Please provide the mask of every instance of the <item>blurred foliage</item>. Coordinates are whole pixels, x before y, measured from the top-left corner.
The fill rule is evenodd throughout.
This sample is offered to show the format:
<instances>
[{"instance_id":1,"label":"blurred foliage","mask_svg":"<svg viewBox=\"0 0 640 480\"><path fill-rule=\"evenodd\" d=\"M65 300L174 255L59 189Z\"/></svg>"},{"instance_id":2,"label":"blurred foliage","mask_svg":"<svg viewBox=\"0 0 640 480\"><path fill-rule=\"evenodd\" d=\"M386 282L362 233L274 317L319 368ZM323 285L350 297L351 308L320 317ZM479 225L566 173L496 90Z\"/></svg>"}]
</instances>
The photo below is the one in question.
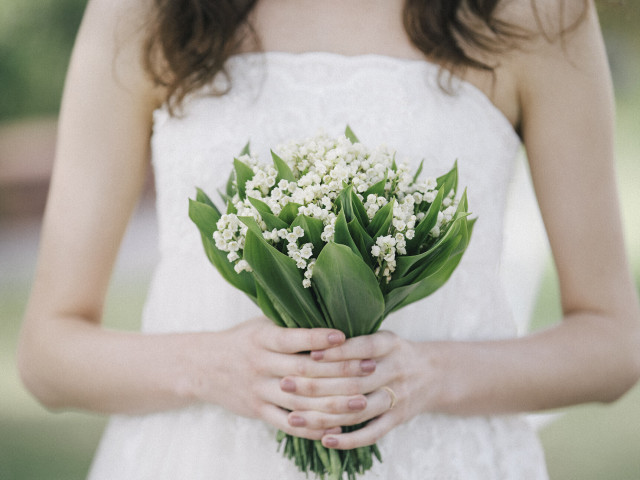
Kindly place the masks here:
<instances>
[{"instance_id":1,"label":"blurred foliage","mask_svg":"<svg viewBox=\"0 0 640 480\"><path fill-rule=\"evenodd\" d=\"M54 114L58 111L64 78L76 32L87 0L2 0L0 10L0 122L31 116ZM640 37L637 33L637 26L640 21L640 6L637 0L600 0L598 5L608 45L616 86L622 96L634 88L638 72L625 59L640 55Z\"/></svg>"},{"instance_id":2,"label":"blurred foliage","mask_svg":"<svg viewBox=\"0 0 640 480\"><path fill-rule=\"evenodd\" d=\"M13 0L2 0L0 8L0 83L2 92L0 96L0 122L10 119L43 114L55 114L58 109L65 75L74 39L80 23L86 0L37 0L33 1Z\"/></svg>"}]
</instances>

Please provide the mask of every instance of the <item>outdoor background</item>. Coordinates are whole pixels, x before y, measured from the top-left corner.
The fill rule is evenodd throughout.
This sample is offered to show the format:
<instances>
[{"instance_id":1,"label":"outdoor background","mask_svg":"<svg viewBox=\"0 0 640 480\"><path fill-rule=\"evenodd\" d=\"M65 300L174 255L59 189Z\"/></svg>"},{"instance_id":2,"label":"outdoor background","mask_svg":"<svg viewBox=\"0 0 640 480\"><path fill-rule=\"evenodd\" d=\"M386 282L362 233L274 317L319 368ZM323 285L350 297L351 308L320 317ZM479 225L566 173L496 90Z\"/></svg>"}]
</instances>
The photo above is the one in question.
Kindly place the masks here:
<instances>
[{"instance_id":1,"label":"outdoor background","mask_svg":"<svg viewBox=\"0 0 640 480\"><path fill-rule=\"evenodd\" d=\"M15 353L18 332L34 270L41 215L45 199L55 140L55 122L66 66L85 0L0 0L0 480L71 480L84 478L106 420L98 416L72 412L53 414L40 407L24 390L16 374ZM586 405L561 411L541 432L552 480L640 480L640 385L614 405ZM600 12L616 88L618 115L617 149L619 164L619 178L628 247L632 259L636 285L640 285L640 88L640 36L637 31L640 20L640 6L637 0L601 2ZM152 264L155 258L153 194L150 187L138 209L125 239L106 306L106 325L111 328L137 329ZM559 317L555 275L547 259L531 328L541 328Z\"/></svg>"}]
</instances>

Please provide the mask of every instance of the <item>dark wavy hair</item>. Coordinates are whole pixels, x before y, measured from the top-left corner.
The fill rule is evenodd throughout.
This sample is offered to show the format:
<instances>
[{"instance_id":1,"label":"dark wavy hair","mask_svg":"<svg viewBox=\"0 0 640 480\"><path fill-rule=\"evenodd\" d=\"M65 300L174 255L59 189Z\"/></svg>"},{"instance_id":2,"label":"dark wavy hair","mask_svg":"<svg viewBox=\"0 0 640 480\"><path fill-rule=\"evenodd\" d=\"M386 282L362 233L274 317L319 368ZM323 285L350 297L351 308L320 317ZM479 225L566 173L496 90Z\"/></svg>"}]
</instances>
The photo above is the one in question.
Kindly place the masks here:
<instances>
[{"instance_id":1,"label":"dark wavy hair","mask_svg":"<svg viewBox=\"0 0 640 480\"><path fill-rule=\"evenodd\" d=\"M255 50L260 50L260 40L250 24L250 13L258 0L153 0L153 7L144 49L144 66L156 85L165 87L171 111L178 106L188 93L209 84L219 73L229 80L225 67L225 61L250 40ZM469 55L469 51L495 53L514 48L520 40L530 37L530 32L497 18L496 9L501 0L405 0L403 15L404 27L412 43L429 58L438 63L447 71L457 74L463 73L466 68L474 68L492 72L496 65L491 65L480 59L481 55ZM563 33L574 29L585 15L588 0L583 0L583 10L579 18L563 29ZM538 25L542 27L535 0L530 0ZM561 20L564 13L564 1L558 2L558 15ZM225 88L220 89L214 94L224 94L231 84L227 80Z\"/></svg>"}]
</instances>

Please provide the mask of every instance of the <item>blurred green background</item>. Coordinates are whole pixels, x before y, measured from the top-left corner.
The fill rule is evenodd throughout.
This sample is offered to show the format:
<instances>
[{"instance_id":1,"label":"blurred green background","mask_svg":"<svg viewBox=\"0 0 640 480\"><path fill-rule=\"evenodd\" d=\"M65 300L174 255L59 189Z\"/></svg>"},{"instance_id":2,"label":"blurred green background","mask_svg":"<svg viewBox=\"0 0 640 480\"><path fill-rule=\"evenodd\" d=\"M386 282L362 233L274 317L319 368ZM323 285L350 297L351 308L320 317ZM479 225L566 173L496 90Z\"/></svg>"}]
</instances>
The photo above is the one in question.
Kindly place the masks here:
<instances>
[{"instance_id":1,"label":"blurred green background","mask_svg":"<svg viewBox=\"0 0 640 480\"><path fill-rule=\"evenodd\" d=\"M36 137L45 135L42 125L54 124L71 47L86 0L0 0L0 194L0 240L0 319L0 480L71 480L84 478L106 420L98 416L72 412L52 414L43 409L27 394L17 378L15 363L16 340L33 272L33 262L41 204L16 209L15 199L25 192L33 199L33 188L43 190L37 181L29 181L42 170L26 163L36 161L28 158L22 162L8 158L17 151L11 137L18 127L31 125ZM552 480L578 479L640 480L640 385L614 405L585 405L563 410L555 421L544 427L541 432ZM640 36L637 31L640 20L640 7L636 0L602 2L599 7L616 88L618 132L617 143L619 177L627 241L637 285L640 285L640 160ZM122 275L117 268L106 305L105 322L110 328L137 329L149 274L129 274L125 268ZM548 265L535 309L532 329L542 328L559 317L557 286L553 269ZM29 257L21 260L18 251ZM16 249L18 243L24 243L22 250Z\"/></svg>"}]
</instances>

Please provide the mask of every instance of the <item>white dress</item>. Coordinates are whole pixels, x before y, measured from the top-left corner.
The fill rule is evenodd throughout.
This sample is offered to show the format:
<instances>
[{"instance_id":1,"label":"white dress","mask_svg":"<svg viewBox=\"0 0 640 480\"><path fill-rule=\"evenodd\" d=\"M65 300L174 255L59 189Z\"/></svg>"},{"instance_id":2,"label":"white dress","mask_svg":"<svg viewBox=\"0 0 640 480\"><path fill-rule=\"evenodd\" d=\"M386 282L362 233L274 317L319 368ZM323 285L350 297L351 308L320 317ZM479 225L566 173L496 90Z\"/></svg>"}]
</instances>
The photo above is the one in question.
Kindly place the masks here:
<instances>
[{"instance_id":1,"label":"white dress","mask_svg":"<svg viewBox=\"0 0 640 480\"><path fill-rule=\"evenodd\" d=\"M197 185L214 197L227 180L233 158L250 139L253 152L268 160L270 148L290 139L302 139L321 130L337 136L349 124L361 141L375 147L383 142L416 165L424 157L424 175L441 175L458 159L461 186L467 186L470 208L478 218L470 246L453 277L439 292L390 316L382 326L412 340L479 340L515 337L516 327L502 287L499 272L506 193L520 141L509 123L481 91L466 82L454 81L455 95L446 94L438 85L438 67L430 63L371 55L348 57L329 53L236 55L228 61L233 83L230 93L218 98L200 92L189 97L180 116L170 116L165 108L155 112L152 145L152 159L156 178L160 260L155 272L143 316L144 332L212 331L226 329L259 313L255 305L223 280L206 259L197 229L188 218L187 207ZM194 407L141 416L112 416L91 469L90 480L257 480L301 480L306 477L276 450L275 429L259 421L243 418L215 406ZM528 422L521 416L458 417L430 413L395 428L378 443L384 459L361 479L448 480L535 480L547 478L542 449Z\"/></svg>"}]
</instances>

